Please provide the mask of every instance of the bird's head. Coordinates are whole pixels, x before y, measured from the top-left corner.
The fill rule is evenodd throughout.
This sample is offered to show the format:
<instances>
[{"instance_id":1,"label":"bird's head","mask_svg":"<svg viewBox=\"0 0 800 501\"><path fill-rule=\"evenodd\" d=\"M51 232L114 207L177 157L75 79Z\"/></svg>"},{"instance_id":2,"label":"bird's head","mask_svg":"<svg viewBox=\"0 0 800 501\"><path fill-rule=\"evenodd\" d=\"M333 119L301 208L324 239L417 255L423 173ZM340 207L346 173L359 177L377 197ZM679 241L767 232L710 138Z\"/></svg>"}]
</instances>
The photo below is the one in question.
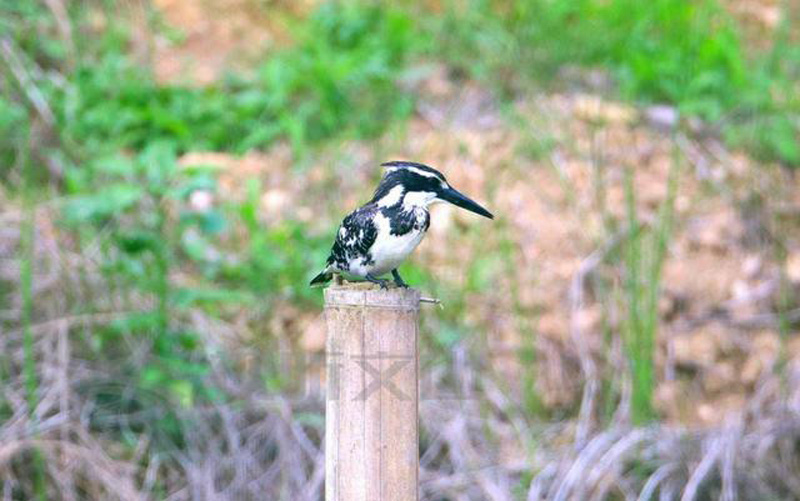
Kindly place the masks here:
<instances>
[{"instance_id":1,"label":"bird's head","mask_svg":"<svg viewBox=\"0 0 800 501\"><path fill-rule=\"evenodd\" d=\"M407 208L420 207L425 208L432 203L441 202L448 202L465 209L493 220L493 215L484 208L452 187L440 172L428 166L418 163L403 161L392 161L381 164L385 169L385 173L371 201L383 207L390 207L400 204Z\"/></svg>"}]
</instances>

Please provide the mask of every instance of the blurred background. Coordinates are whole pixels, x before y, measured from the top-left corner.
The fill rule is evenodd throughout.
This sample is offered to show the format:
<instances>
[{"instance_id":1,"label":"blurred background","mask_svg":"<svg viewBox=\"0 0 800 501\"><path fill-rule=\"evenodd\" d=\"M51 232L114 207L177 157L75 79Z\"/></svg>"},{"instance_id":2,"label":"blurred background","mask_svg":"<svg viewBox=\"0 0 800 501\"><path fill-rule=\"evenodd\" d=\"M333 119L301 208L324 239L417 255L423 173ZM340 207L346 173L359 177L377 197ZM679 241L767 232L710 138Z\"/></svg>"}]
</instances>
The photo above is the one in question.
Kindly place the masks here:
<instances>
[{"instance_id":1,"label":"blurred background","mask_svg":"<svg viewBox=\"0 0 800 501\"><path fill-rule=\"evenodd\" d=\"M371 196L385 160L406 159L430 164L498 216L492 223L442 205L433 208L431 232L401 272L408 282L444 303L422 312L421 500L800 500L800 91L800 3L794 0L433 0L418 2L235 0L1 0L0 9L0 494L3 500L319 500L324 486L324 335L321 290L306 286L323 264L341 217Z\"/></svg>"}]
</instances>

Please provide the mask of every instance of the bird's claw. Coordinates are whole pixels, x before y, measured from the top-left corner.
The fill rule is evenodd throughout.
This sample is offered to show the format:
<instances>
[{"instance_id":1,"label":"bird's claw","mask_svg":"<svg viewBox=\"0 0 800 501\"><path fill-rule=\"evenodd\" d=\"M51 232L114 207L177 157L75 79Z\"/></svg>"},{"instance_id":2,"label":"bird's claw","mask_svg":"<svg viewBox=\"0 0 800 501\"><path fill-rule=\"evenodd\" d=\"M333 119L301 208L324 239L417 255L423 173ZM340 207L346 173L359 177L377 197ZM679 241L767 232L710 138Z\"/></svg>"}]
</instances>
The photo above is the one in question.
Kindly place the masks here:
<instances>
[{"instance_id":1,"label":"bird's claw","mask_svg":"<svg viewBox=\"0 0 800 501\"><path fill-rule=\"evenodd\" d=\"M398 269L395 269L391 271L394 279L394 282L398 287L403 288L407 288L409 287L407 283L402 279L397 270Z\"/></svg>"},{"instance_id":2,"label":"bird's claw","mask_svg":"<svg viewBox=\"0 0 800 501\"><path fill-rule=\"evenodd\" d=\"M389 280L385 279L380 279L368 274L368 275L365 276L366 280L372 283L379 285L380 289L385 290L389 288Z\"/></svg>"}]
</instances>

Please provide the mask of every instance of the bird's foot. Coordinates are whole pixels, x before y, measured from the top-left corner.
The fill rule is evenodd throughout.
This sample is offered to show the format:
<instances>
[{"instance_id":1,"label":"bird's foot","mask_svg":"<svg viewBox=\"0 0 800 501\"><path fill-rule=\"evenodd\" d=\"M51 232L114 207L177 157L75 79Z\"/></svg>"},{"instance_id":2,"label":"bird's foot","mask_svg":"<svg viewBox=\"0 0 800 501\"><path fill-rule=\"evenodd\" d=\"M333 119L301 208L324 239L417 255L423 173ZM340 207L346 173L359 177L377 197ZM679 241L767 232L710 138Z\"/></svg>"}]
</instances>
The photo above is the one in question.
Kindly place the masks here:
<instances>
[{"instance_id":1,"label":"bird's foot","mask_svg":"<svg viewBox=\"0 0 800 501\"><path fill-rule=\"evenodd\" d=\"M399 287L403 288L407 288L409 287L407 283L402 279L397 270L398 269L394 269L393 271L392 269L392 274L395 284Z\"/></svg>"},{"instance_id":2,"label":"bird's foot","mask_svg":"<svg viewBox=\"0 0 800 501\"><path fill-rule=\"evenodd\" d=\"M368 273L365 277L368 282L374 283L379 285L381 289L388 289L388 288L390 281L386 279L380 279Z\"/></svg>"}]
</instances>

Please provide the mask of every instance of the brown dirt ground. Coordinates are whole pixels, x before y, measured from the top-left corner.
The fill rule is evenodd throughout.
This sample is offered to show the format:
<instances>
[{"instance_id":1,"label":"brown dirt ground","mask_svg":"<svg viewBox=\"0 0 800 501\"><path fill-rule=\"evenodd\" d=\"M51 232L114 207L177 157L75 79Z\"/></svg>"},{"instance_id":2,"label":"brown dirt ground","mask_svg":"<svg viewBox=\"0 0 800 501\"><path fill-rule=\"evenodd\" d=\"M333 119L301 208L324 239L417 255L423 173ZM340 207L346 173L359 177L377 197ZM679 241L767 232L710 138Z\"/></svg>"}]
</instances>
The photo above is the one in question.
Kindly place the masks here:
<instances>
[{"instance_id":1,"label":"brown dirt ground","mask_svg":"<svg viewBox=\"0 0 800 501\"><path fill-rule=\"evenodd\" d=\"M291 39L282 21L287 15L298 16L310 10L315 2L310 0L269 2L268 9L258 0L155 0L152 5L162 18L163 23L178 34L178 40L170 40L161 35L152 40L153 62L156 78L161 82L201 85L211 83L232 68L243 67L264 52L287 43Z\"/></svg>"}]
</instances>

